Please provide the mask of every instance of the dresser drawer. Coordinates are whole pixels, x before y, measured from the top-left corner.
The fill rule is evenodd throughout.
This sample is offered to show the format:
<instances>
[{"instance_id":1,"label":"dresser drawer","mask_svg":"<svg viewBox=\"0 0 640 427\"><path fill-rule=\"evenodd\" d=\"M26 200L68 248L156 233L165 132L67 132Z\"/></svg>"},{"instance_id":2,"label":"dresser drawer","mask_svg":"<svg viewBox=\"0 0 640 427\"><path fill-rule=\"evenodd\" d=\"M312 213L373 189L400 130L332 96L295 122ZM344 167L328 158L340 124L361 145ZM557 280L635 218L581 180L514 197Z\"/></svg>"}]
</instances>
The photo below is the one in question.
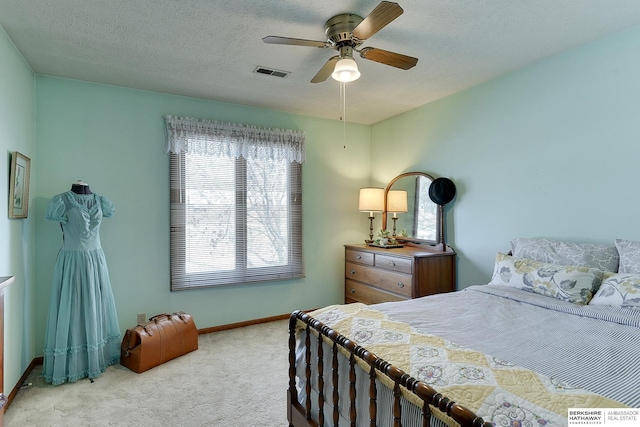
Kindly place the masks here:
<instances>
[{"instance_id":1,"label":"dresser drawer","mask_svg":"<svg viewBox=\"0 0 640 427\"><path fill-rule=\"evenodd\" d=\"M376 254L375 259L374 265L378 267L400 272L408 274L412 274L412 267L413 261L409 258L402 258L391 256Z\"/></svg>"},{"instance_id":2,"label":"dresser drawer","mask_svg":"<svg viewBox=\"0 0 640 427\"><path fill-rule=\"evenodd\" d=\"M412 276L357 264L349 262L345 262L345 278L358 281L409 297L413 296L411 287L412 281Z\"/></svg>"},{"instance_id":3,"label":"dresser drawer","mask_svg":"<svg viewBox=\"0 0 640 427\"><path fill-rule=\"evenodd\" d=\"M345 301L356 301L368 304L374 304L392 301L398 301L407 299L407 298L378 289L366 285L352 280L346 279L345 282Z\"/></svg>"},{"instance_id":4,"label":"dresser drawer","mask_svg":"<svg viewBox=\"0 0 640 427\"><path fill-rule=\"evenodd\" d=\"M355 250L347 249L345 255L346 261L350 261L370 265L374 265L374 254L372 253L359 251Z\"/></svg>"}]
</instances>

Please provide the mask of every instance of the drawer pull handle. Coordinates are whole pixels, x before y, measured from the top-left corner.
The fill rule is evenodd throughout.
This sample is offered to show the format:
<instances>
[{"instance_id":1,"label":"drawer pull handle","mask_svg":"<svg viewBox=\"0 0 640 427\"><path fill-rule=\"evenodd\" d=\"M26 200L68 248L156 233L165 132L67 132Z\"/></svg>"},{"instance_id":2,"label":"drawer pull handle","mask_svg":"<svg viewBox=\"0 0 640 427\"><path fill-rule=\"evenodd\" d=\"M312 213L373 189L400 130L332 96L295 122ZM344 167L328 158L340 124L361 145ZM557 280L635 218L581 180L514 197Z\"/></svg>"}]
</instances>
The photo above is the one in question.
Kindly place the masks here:
<instances>
[{"instance_id":1,"label":"drawer pull handle","mask_svg":"<svg viewBox=\"0 0 640 427\"><path fill-rule=\"evenodd\" d=\"M350 272L352 275L356 273L357 272L353 269L351 269Z\"/></svg>"},{"instance_id":2,"label":"drawer pull handle","mask_svg":"<svg viewBox=\"0 0 640 427\"><path fill-rule=\"evenodd\" d=\"M362 257L361 255L357 255L356 258L357 259L359 260L363 258Z\"/></svg>"},{"instance_id":3,"label":"drawer pull handle","mask_svg":"<svg viewBox=\"0 0 640 427\"><path fill-rule=\"evenodd\" d=\"M351 293L354 294L356 292L354 288L351 288Z\"/></svg>"},{"instance_id":4,"label":"drawer pull handle","mask_svg":"<svg viewBox=\"0 0 640 427\"><path fill-rule=\"evenodd\" d=\"M405 288L403 287L405 286L403 282L398 282L398 286L401 288Z\"/></svg>"},{"instance_id":5,"label":"drawer pull handle","mask_svg":"<svg viewBox=\"0 0 640 427\"><path fill-rule=\"evenodd\" d=\"M391 266L395 266L396 265L394 261L390 261L389 264Z\"/></svg>"}]
</instances>

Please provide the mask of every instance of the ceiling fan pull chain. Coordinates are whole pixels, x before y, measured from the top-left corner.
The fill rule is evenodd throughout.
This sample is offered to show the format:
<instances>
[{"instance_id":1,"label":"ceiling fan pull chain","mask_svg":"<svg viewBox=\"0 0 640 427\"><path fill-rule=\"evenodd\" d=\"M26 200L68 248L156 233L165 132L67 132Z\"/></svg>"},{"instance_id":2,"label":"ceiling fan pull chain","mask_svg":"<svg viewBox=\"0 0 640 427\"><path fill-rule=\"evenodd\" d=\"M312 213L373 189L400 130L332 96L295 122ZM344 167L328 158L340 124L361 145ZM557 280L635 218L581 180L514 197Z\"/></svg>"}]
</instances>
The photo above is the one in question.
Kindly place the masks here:
<instances>
[{"instance_id":1,"label":"ceiling fan pull chain","mask_svg":"<svg viewBox=\"0 0 640 427\"><path fill-rule=\"evenodd\" d=\"M342 102L342 148L347 148L347 87L345 82L340 82L340 98Z\"/></svg>"}]
</instances>

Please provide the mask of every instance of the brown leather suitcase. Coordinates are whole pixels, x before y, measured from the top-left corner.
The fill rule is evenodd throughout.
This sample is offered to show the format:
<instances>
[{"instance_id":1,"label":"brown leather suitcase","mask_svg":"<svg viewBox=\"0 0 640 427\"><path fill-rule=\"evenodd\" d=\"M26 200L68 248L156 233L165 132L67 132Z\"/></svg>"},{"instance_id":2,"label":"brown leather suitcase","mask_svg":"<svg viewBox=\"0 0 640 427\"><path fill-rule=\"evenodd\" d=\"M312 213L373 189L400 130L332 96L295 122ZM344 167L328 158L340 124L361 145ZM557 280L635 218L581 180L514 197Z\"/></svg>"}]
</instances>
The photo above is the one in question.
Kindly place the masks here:
<instances>
[{"instance_id":1,"label":"brown leather suitcase","mask_svg":"<svg viewBox=\"0 0 640 427\"><path fill-rule=\"evenodd\" d=\"M148 322L127 330L121 345L121 356L120 363L135 372L140 373L173 359L198 349L198 332L191 315L181 312L170 314L161 314L151 317Z\"/></svg>"}]
</instances>

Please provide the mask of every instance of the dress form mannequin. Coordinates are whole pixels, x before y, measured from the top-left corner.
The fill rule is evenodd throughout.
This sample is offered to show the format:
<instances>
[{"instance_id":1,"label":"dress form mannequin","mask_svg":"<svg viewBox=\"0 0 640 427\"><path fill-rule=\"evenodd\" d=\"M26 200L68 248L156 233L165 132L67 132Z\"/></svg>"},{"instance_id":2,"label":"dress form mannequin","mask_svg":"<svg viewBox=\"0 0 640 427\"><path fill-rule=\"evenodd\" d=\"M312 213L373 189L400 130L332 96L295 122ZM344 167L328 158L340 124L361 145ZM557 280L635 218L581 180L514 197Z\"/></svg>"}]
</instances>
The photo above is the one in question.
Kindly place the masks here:
<instances>
[{"instance_id":1,"label":"dress form mannequin","mask_svg":"<svg viewBox=\"0 0 640 427\"><path fill-rule=\"evenodd\" d=\"M54 196L47 204L46 219L59 223L62 230L62 245L57 254L53 274L52 287L44 346L43 367L42 373L45 382L57 385L66 382L75 382L87 377L91 382L113 364L118 363L122 339L105 256L101 246L99 234L102 220L113 216L115 209L112 203L105 197L90 191L86 182L74 182L71 190Z\"/></svg>"},{"instance_id":2,"label":"dress form mannequin","mask_svg":"<svg viewBox=\"0 0 640 427\"><path fill-rule=\"evenodd\" d=\"M83 180L79 180L75 182L77 183L72 184L72 186L71 191L72 191L77 194L92 194L89 185L82 181Z\"/></svg>"}]
</instances>

